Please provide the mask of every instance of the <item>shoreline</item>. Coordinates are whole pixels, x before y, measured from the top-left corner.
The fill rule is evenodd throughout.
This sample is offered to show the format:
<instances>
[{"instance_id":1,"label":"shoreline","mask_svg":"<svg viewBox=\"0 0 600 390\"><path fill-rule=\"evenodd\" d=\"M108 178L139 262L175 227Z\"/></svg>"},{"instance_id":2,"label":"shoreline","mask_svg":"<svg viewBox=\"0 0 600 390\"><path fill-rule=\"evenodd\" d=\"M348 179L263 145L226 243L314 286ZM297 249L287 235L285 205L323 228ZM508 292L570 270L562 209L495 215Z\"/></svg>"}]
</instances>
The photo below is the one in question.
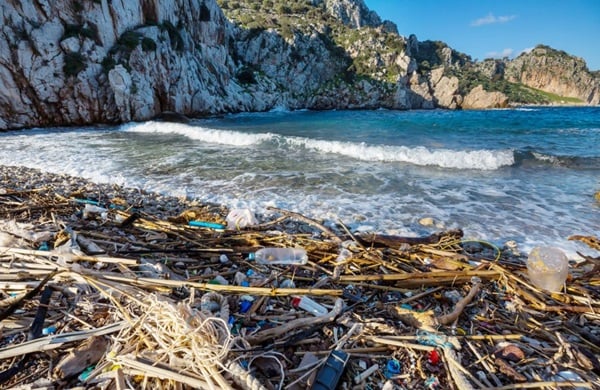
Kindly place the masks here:
<instances>
[{"instance_id":1,"label":"shoreline","mask_svg":"<svg viewBox=\"0 0 600 390\"><path fill-rule=\"evenodd\" d=\"M209 114L197 116L189 116L182 113L171 111L165 111L145 120L124 122L120 121L103 123L99 122L80 124L75 125L69 124L53 124L41 126L34 126L0 129L0 133L15 131L24 131L36 129L48 129L60 127L72 128L103 126L119 126L131 123L141 123L153 121L171 123L189 124L196 120L222 118L229 115L248 114L258 114L268 112L275 112L280 111L280 108L276 107L269 110L261 111L236 111L214 114ZM303 108L293 109L286 108L284 111L294 112L299 111L312 111L316 112L339 111L376 111L380 110L404 112L417 111L483 111L506 110L530 107L539 108L600 108L600 104L596 105L584 103L564 103L546 104L524 103L512 103L507 106L502 108L494 107L474 109L453 109L441 107L429 108L393 109L381 106L379 107L366 107L339 109L323 109L325 110Z\"/></svg>"},{"instance_id":2,"label":"shoreline","mask_svg":"<svg viewBox=\"0 0 600 390\"><path fill-rule=\"evenodd\" d=\"M193 201L179 197L165 195L136 188L120 186L115 184L97 183L87 179L66 174L45 172L38 169L19 166L12 166L0 165L0 194L3 189L15 189L24 191L37 190L48 190L53 191L67 198L71 195L76 195L80 198L85 198L107 204L113 198L121 199L128 204L134 206L143 204L146 212L162 217L172 213L179 214L187 208L198 206L198 202ZM224 206L206 204L215 208Z\"/></svg>"},{"instance_id":3,"label":"shoreline","mask_svg":"<svg viewBox=\"0 0 600 390\"><path fill-rule=\"evenodd\" d=\"M443 389L466 389L468 379L479 388L509 386L524 382L562 381L563 365L569 364L570 380L584 386L600 383L599 377L588 369L599 361L574 362L559 352L568 347L593 358L599 326L600 299L595 277L582 267L573 268L565 291L550 293L531 285L521 258L507 250L463 239L461 231L448 231L419 239L384 235L358 236L347 231L333 232L309 218L283 210L276 210L281 216L253 229L222 231L188 226L189 211L197 209L201 218L223 216L226 210L216 205L204 205L129 188L99 184L66 175L47 174L35 169L0 165L0 211L20 222L34 222L33 226L6 224L0 230L0 301L20 311L7 312L0 338L0 371L11 372L0 385L34 384L38 387L55 388L73 387L104 388L117 380L159 388L186 382L196 388L211 387L197 381L230 383L241 377L270 385L300 383L299 389L312 388L302 379L320 366L334 348L347 354L340 380L348 385L369 369L362 382L373 388L382 388L386 382L426 389L433 380ZM260 262L249 254L266 246L305 248L307 260L290 265ZM140 207L140 211L111 209L107 218L85 211L89 200ZM253 361L266 355L280 362L275 372ZM198 344L220 355L211 360L198 353ZM387 375L390 360L400 367L396 380ZM51 354L34 347L24 353L25 345L50 345ZM83 366L73 366L72 357L87 355ZM233 369L230 362L249 362L246 368ZM53 249L38 247L42 234ZM555 365L547 366L548 351L554 352ZM14 362L17 356L30 363L26 368ZM456 374L455 361L469 377ZM321 363L305 365L306 355ZM526 370L515 364L524 359L528 361ZM88 378L79 374L94 366ZM96 351L92 358L87 354L91 344ZM64 337L75 337L69 341L51 342ZM492 377L478 374L492 371L498 373ZM155 362L162 368L158 377ZM103 370L115 366L123 370ZM564 320L556 322L557 312ZM493 357L482 362L482 355Z\"/></svg>"}]
</instances>

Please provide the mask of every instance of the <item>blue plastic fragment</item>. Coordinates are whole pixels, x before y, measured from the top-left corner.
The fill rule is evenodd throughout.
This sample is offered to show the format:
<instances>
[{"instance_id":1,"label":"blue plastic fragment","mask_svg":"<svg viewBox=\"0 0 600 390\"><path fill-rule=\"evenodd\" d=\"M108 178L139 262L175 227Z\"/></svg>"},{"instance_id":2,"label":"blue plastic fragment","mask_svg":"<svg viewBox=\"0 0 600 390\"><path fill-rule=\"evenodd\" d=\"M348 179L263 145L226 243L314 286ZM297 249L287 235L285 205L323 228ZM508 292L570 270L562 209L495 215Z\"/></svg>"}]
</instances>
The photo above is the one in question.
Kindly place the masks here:
<instances>
[{"instance_id":1,"label":"blue plastic fragment","mask_svg":"<svg viewBox=\"0 0 600 390\"><path fill-rule=\"evenodd\" d=\"M95 368L95 366L89 366L78 376L78 380L83 382L84 381L89 377L91 373Z\"/></svg>"},{"instance_id":2,"label":"blue plastic fragment","mask_svg":"<svg viewBox=\"0 0 600 390\"><path fill-rule=\"evenodd\" d=\"M42 333L43 335L47 335L54 334L56 331L57 330L56 327L52 326L50 326L42 329Z\"/></svg>"},{"instance_id":3,"label":"blue plastic fragment","mask_svg":"<svg viewBox=\"0 0 600 390\"><path fill-rule=\"evenodd\" d=\"M215 223L204 221L189 221L187 225L197 227L202 227L214 229L224 230L226 226L222 224Z\"/></svg>"},{"instance_id":4,"label":"blue plastic fragment","mask_svg":"<svg viewBox=\"0 0 600 390\"><path fill-rule=\"evenodd\" d=\"M98 206L100 205L100 202L92 200L86 199L75 199L74 198L75 202L83 204L88 204Z\"/></svg>"},{"instance_id":5,"label":"blue plastic fragment","mask_svg":"<svg viewBox=\"0 0 600 390\"><path fill-rule=\"evenodd\" d=\"M247 300L244 300L240 301L240 313L243 314L247 313L252 306L253 302Z\"/></svg>"},{"instance_id":6,"label":"blue plastic fragment","mask_svg":"<svg viewBox=\"0 0 600 390\"><path fill-rule=\"evenodd\" d=\"M400 374L401 372L401 364L398 360L394 359L392 359L387 362L385 373L386 378L388 378L388 379Z\"/></svg>"}]
</instances>

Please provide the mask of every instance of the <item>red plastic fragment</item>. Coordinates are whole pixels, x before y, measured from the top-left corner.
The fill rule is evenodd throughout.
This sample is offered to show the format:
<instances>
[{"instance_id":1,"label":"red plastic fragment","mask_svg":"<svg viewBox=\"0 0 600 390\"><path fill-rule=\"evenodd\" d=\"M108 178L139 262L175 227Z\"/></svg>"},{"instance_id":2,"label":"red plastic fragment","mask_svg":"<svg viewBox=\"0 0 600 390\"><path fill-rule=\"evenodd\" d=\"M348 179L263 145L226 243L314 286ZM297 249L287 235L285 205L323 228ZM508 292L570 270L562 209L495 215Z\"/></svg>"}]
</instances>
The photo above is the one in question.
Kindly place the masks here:
<instances>
[{"instance_id":1,"label":"red plastic fragment","mask_svg":"<svg viewBox=\"0 0 600 390\"><path fill-rule=\"evenodd\" d=\"M438 364L440 360L440 356L436 349L430 351L428 355L428 362L431 364L436 365Z\"/></svg>"}]
</instances>

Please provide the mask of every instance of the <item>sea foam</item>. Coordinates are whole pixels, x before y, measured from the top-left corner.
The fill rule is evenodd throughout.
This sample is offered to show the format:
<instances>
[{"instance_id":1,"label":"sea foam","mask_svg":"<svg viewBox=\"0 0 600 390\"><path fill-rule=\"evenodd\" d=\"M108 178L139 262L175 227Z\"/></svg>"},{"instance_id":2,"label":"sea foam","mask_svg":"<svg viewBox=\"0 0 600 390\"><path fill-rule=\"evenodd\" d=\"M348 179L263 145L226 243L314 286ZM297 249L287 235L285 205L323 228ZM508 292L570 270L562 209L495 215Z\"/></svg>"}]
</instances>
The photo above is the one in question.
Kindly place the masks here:
<instances>
[{"instance_id":1,"label":"sea foam","mask_svg":"<svg viewBox=\"0 0 600 390\"><path fill-rule=\"evenodd\" d=\"M143 123L128 124L121 127L122 131L141 133L170 134L181 135L193 140L209 143L236 146L248 146L257 144L274 138L274 134L266 133L253 134L234 131L214 129L203 127L177 123L168 123L151 121Z\"/></svg>"},{"instance_id":2,"label":"sea foam","mask_svg":"<svg viewBox=\"0 0 600 390\"><path fill-rule=\"evenodd\" d=\"M297 137L288 137L287 142L293 145L300 146L326 153L334 153L365 161L396 162L408 163L421 166L438 166L443 168L489 170L495 170L505 166L510 166L515 163L514 154L512 150L475 150L465 151L445 149L430 149L423 146L412 147L389 145L369 145L365 143L360 143L320 140Z\"/></svg>"},{"instance_id":3,"label":"sea foam","mask_svg":"<svg viewBox=\"0 0 600 390\"><path fill-rule=\"evenodd\" d=\"M512 166L515 162L513 150L468 150L432 149L422 146L411 147L394 145L371 145L363 143L315 139L311 138L279 135L271 133L247 133L239 131L214 129L178 123L147 122L136 124L130 124L122 126L122 130L130 132L162 134L175 134L184 136L195 141L241 147L250 146L272 141L279 147L298 148L306 148L317 152L341 155L363 161L384 162L399 162L422 166L434 166L453 169L495 170L505 166Z\"/></svg>"}]
</instances>

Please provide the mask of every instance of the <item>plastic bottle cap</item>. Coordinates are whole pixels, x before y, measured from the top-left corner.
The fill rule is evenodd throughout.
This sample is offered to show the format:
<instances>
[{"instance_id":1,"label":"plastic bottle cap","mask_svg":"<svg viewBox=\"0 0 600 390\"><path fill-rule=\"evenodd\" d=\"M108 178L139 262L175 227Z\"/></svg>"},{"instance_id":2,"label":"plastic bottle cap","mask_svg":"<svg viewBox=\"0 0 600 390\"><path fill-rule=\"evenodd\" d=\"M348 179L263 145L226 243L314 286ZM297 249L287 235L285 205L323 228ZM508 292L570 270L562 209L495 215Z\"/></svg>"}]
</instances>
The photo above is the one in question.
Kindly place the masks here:
<instances>
[{"instance_id":1,"label":"plastic bottle cap","mask_svg":"<svg viewBox=\"0 0 600 390\"><path fill-rule=\"evenodd\" d=\"M240 313L244 314L245 313L249 311L252 306L253 303L250 301L244 300L240 302Z\"/></svg>"},{"instance_id":2,"label":"plastic bottle cap","mask_svg":"<svg viewBox=\"0 0 600 390\"><path fill-rule=\"evenodd\" d=\"M292 306L296 308L300 305L301 299L301 297L293 297L291 303Z\"/></svg>"}]
</instances>

